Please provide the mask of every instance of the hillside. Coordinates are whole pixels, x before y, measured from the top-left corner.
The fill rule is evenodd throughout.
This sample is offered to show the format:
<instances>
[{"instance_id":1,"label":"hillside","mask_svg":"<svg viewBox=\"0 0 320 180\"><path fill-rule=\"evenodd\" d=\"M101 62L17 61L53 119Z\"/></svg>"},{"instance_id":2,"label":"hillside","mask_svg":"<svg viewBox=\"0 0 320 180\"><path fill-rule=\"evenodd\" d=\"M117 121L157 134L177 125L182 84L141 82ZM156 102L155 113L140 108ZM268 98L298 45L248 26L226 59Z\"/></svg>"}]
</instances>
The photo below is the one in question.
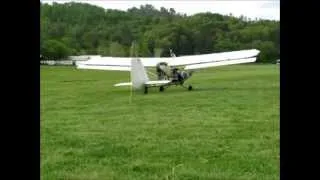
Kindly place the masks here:
<instances>
[{"instance_id":1,"label":"hillside","mask_svg":"<svg viewBox=\"0 0 320 180\"><path fill-rule=\"evenodd\" d=\"M280 22L267 20L250 20L245 17L238 18L231 16L225 16L218 14L206 13L202 13L191 16L176 13L174 9L161 8L159 11L149 4L138 8L132 8L127 11L111 10L106 10L100 7L95 6L83 3L68 3L62 4L54 3L51 5L45 4L41 4L41 31L40 50L42 55L48 58L58 59L69 55L92 54L100 54L106 56L130 56L130 47L132 42L136 41L138 45L138 55L143 57L154 56L169 56L169 48L173 49L176 55L185 55L198 54L254 48L262 50L258 62L273 62L280 57Z\"/></svg>"}]
</instances>

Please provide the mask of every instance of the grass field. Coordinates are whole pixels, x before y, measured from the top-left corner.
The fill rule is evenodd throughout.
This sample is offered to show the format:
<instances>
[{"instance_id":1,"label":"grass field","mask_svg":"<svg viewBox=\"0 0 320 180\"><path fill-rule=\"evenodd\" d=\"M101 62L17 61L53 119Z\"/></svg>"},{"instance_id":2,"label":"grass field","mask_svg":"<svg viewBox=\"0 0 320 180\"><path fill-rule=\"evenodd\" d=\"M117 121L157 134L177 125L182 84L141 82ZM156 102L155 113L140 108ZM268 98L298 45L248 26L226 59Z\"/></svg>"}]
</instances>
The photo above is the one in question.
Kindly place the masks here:
<instances>
[{"instance_id":1,"label":"grass field","mask_svg":"<svg viewBox=\"0 0 320 180\"><path fill-rule=\"evenodd\" d=\"M150 89L149 94L145 95L141 92L134 92L130 101L130 92L128 87L112 87L115 83L129 81L128 73L118 72L86 70L80 70L70 67L41 67L41 179L46 180L68 179L73 180L150 180L157 179L162 180L171 179L180 180L184 179L193 180L279 180L279 65L236 65L204 70L196 74L187 82L193 85L195 91L188 91L179 87L171 87L162 92L157 89Z\"/></svg>"}]
</instances>

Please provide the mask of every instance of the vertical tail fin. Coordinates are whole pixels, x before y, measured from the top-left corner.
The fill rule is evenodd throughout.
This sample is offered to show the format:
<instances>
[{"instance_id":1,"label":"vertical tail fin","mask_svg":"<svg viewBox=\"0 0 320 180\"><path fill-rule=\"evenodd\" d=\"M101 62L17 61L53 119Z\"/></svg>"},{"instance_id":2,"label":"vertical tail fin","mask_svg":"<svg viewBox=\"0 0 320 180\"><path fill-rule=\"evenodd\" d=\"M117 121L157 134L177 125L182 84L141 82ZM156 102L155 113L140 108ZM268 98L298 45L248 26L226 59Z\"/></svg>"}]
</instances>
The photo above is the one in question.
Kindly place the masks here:
<instances>
[{"instance_id":1,"label":"vertical tail fin","mask_svg":"<svg viewBox=\"0 0 320 180\"><path fill-rule=\"evenodd\" d=\"M140 59L136 58L133 58L131 61L131 78L132 86L134 89L138 89L142 87L145 83L149 81L149 79L144 66L143 65Z\"/></svg>"}]
</instances>

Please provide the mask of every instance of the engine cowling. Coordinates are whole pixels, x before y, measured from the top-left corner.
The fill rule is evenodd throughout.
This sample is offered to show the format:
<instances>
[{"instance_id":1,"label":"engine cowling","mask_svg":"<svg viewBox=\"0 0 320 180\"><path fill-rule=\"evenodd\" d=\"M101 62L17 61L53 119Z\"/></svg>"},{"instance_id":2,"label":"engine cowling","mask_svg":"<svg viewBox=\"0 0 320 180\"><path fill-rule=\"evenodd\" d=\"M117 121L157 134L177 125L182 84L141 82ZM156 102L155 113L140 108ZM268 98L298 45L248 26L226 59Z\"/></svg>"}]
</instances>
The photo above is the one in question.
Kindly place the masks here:
<instances>
[{"instance_id":1,"label":"engine cowling","mask_svg":"<svg viewBox=\"0 0 320 180\"><path fill-rule=\"evenodd\" d=\"M166 62L161 62L157 64L156 69L159 81L160 80L168 79L169 70L170 68Z\"/></svg>"}]
</instances>

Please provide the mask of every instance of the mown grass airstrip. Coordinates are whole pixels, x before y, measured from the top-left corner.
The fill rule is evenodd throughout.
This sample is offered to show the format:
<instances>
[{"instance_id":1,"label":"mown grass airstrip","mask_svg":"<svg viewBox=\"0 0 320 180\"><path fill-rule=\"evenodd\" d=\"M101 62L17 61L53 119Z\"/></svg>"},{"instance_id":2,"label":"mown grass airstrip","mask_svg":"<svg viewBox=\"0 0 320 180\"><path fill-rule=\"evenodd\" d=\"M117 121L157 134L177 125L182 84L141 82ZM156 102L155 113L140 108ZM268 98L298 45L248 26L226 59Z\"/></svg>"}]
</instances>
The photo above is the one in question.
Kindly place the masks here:
<instances>
[{"instance_id":1,"label":"mown grass airstrip","mask_svg":"<svg viewBox=\"0 0 320 180\"><path fill-rule=\"evenodd\" d=\"M227 180L277 180L279 176L279 65L236 65L209 69L195 74L187 83L192 83L194 91L188 91L179 87L171 87L162 92L157 89L149 90L149 94L145 95L141 92L134 92L131 97L129 87L112 87L115 83L129 81L128 73L118 72L87 70L78 70L72 67L57 67L41 66L41 179L45 180L68 179L124 180L159 179L204 179Z\"/></svg>"}]
</instances>

